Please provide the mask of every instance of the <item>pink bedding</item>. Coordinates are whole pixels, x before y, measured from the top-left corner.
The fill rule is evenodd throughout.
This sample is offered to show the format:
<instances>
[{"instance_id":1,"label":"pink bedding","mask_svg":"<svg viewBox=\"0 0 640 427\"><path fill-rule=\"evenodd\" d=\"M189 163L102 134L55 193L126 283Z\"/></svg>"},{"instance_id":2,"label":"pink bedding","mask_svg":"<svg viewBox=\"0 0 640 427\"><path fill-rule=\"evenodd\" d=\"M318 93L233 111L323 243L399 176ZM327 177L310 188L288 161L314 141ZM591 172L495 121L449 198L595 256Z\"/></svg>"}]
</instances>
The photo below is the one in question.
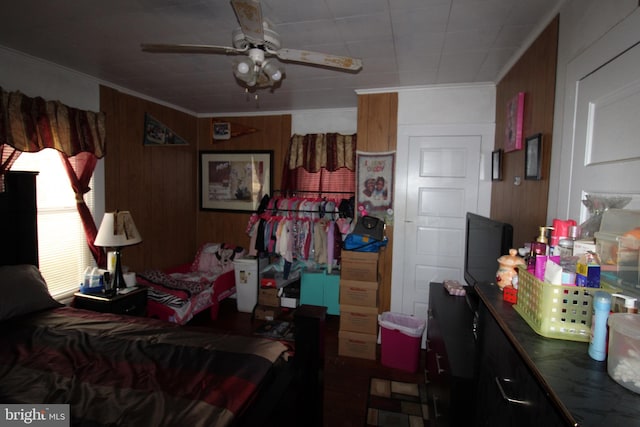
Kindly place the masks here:
<instances>
[{"instance_id":1,"label":"pink bedding","mask_svg":"<svg viewBox=\"0 0 640 427\"><path fill-rule=\"evenodd\" d=\"M195 315L210 308L210 317L215 320L219 310L219 302L235 293L235 276L232 260L244 256L244 250L239 247L225 244L207 243L200 248L192 264L185 264L165 271L155 270L148 270L137 275L139 284L148 287L148 303L147 310L148 316L180 324L184 324L191 320Z\"/></svg>"}]
</instances>

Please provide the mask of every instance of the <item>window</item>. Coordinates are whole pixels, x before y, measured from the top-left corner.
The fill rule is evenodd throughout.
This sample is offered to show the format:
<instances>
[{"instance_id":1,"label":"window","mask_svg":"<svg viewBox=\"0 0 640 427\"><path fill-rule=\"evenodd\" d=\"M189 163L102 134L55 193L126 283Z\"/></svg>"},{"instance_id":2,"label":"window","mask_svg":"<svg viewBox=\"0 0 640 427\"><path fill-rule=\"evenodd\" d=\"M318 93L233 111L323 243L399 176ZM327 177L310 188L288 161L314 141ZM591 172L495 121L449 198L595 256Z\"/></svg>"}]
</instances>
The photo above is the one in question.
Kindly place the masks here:
<instances>
[{"instance_id":1,"label":"window","mask_svg":"<svg viewBox=\"0 0 640 427\"><path fill-rule=\"evenodd\" d=\"M317 192L321 195L323 192L332 193L337 193L344 192L344 194L336 194L337 197L343 197L348 198L349 194L355 192L355 172L345 168L341 168L333 172L327 171L324 167L317 173L308 172L302 168L298 168L295 172L296 182L294 188L299 191L312 192Z\"/></svg>"},{"instance_id":2,"label":"window","mask_svg":"<svg viewBox=\"0 0 640 427\"><path fill-rule=\"evenodd\" d=\"M296 134L291 137L290 144L285 160L281 186L286 194L300 192L313 192L324 195L335 192L337 198L341 194L347 198L355 192L355 177L356 135L346 135L335 133L300 135Z\"/></svg>"},{"instance_id":3,"label":"window","mask_svg":"<svg viewBox=\"0 0 640 427\"><path fill-rule=\"evenodd\" d=\"M96 266L87 244L83 226L76 207L75 196L64 168L56 150L52 149L45 149L35 153L22 153L13 165L12 170L38 171L37 184L39 265L53 298L63 299L78 289L86 266ZM95 206L94 192L90 191L85 196L85 202L93 214ZM93 178L90 185L93 189ZM72 163L75 159L69 158Z\"/></svg>"}]
</instances>

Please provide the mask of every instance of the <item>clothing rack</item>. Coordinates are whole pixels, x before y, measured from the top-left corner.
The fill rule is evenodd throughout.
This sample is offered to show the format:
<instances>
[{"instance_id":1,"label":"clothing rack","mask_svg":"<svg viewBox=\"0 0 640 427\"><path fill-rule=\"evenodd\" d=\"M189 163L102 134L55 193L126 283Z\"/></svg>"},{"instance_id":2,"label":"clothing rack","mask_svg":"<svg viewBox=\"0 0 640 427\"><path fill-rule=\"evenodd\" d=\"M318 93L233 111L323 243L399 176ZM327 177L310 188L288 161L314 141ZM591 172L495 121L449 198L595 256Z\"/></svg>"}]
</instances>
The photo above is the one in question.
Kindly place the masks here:
<instances>
[{"instance_id":1,"label":"clothing rack","mask_svg":"<svg viewBox=\"0 0 640 427\"><path fill-rule=\"evenodd\" d=\"M269 208L265 208L265 210L281 212L299 212L315 214L322 213L322 214L326 213L320 210L310 209L284 209L276 207ZM301 190L300 193L319 194L338 194L351 195L355 194L354 192L344 191L346 192L334 191L323 191ZM295 198L297 192L292 192L292 196L282 196L285 198ZM335 206L337 209L339 205L337 200L331 200L335 202ZM273 190L274 193L278 193L282 190ZM339 213L335 211L331 211L330 214ZM275 199L278 197L271 197L271 199ZM326 201L326 197L322 199Z\"/></svg>"},{"instance_id":2,"label":"clothing rack","mask_svg":"<svg viewBox=\"0 0 640 427\"><path fill-rule=\"evenodd\" d=\"M319 194L342 194L355 195L355 192L351 191L331 191L311 190L297 190L293 191L287 191L285 192L294 194L298 193ZM272 191L275 193L282 193L283 191L284 190L277 189Z\"/></svg>"}]
</instances>

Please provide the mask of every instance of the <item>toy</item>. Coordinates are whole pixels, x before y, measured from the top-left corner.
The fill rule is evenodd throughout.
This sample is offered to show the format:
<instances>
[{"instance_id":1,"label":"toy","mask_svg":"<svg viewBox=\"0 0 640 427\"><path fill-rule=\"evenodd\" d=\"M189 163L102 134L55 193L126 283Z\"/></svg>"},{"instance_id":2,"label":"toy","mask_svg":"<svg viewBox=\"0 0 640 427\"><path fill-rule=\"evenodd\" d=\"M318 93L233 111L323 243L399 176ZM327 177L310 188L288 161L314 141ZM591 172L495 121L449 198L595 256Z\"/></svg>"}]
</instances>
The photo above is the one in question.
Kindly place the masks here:
<instances>
[{"instance_id":1,"label":"toy","mask_svg":"<svg viewBox=\"0 0 640 427\"><path fill-rule=\"evenodd\" d=\"M509 250L509 255L504 255L497 259L499 266L496 275L497 286L502 290L507 286L512 285L512 281L515 276L517 276L516 266L521 266L526 267L526 265L523 258L517 255L518 251L513 248Z\"/></svg>"}]
</instances>

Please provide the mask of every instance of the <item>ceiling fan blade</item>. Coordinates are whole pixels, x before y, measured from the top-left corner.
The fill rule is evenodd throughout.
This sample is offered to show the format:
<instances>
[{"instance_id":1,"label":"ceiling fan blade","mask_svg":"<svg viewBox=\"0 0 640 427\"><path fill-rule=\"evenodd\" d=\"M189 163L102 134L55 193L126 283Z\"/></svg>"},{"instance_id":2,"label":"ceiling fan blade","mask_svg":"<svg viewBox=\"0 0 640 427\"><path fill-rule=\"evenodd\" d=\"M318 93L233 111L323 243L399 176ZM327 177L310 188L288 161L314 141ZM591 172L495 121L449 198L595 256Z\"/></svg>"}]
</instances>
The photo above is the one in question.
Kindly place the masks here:
<instances>
[{"instance_id":1,"label":"ceiling fan blade","mask_svg":"<svg viewBox=\"0 0 640 427\"><path fill-rule=\"evenodd\" d=\"M282 48L275 52L276 56L282 60L307 63L342 69L356 71L360 70L362 67L362 62L360 59L308 51Z\"/></svg>"},{"instance_id":2,"label":"ceiling fan blade","mask_svg":"<svg viewBox=\"0 0 640 427\"><path fill-rule=\"evenodd\" d=\"M247 49L239 49L231 47L208 45L186 44L141 44L141 49L146 52L157 53L193 53L216 54L238 54L246 52Z\"/></svg>"},{"instance_id":3,"label":"ceiling fan blade","mask_svg":"<svg viewBox=\"0 0 640 427\"><path fill-rule=\"evenodd\" d=\"M231 0L232 5L239 21L242 31L247 39L252 42L259 44L264 41L264 32L262 12L260 2L257 0Z\"/></svg>"}]
</instances>

